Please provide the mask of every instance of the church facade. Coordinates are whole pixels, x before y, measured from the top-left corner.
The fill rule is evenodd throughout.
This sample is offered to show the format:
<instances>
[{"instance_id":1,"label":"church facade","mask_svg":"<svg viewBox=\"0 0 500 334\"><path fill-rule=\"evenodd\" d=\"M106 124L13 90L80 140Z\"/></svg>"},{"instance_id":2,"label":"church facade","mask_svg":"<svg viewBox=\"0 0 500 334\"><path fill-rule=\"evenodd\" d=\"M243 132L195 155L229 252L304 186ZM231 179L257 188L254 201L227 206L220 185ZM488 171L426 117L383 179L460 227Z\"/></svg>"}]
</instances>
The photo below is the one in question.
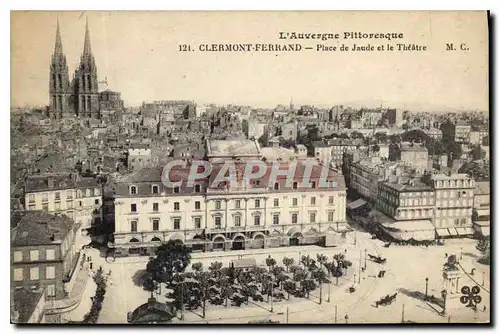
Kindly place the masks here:
<instances>
[{"instance_id":1,"label":"church facade","mask_svg":"<svg viewBox=\"0 0 500 334\"><path fill-rule=\"evenodd\" d=\"M80 117L91 118L100 118L100 107L101 95L98 89L98 83L97 68L91 48L90 35L87 20L85 30L84 47L79 64L76 68L71 83L69 79L66 57L63 51L62 41L60 32L59 21L57 25L56 38L54 52L51 59L49 83L49 114L56 118L61 118L65 114L75 114Z\"/></svg>"}]
</instances>

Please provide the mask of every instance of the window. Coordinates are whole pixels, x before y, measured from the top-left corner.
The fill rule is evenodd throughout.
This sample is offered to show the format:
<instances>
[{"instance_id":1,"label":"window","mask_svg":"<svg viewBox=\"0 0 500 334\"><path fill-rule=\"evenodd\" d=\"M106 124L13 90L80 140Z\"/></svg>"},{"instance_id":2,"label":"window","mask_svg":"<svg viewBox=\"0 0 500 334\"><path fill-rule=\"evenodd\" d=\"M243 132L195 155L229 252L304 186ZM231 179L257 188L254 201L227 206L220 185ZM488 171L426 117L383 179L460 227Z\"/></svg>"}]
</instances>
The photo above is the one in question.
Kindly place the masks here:
<instances>
[{"instance_id":1,"label":"window","mask_svg":"<svg viewBox=\"0 0 500 334\"><path fill-rule=\"evenodd\" d=\"M30 203L34 203L35 201L35 195L33 194L29 194L28 196L28 200Z\"/></svg>"},{"instance_id":2,"label":"window","mask_svg":"<svg viewBox=\"0 0 500 334\"><path fill-rule=\"evenodd\" d=\"M221 201L215 201L215 208L218 210L222 209L221 208Z\"/></svg>"},{"instance_id":3,"label":"window","mask_svg":"<svg viewBox=\"0 0 500 334\"><path fill-rule=\"evenodd\" d=\"M278 225L279 223L279 216L280 215L277 214L273 215L273 223L274 225Z\"/></svg>"},{"instance_id":4,"label":"window","mask_svg":"<svg viewBox=\"0 0 500 334\"><path fill-rule=\"evenodd\" d=\"M54 260L55 258L55 250L51 249L47 249L46 252L46 260Z\"/></svg>"},{"instance_id":5,"label":"window","mask_svg":"<svg viewBox=\"0 0 500 334\"><path fill-rule=\"evenodd\" d=\"M16 262L22 262L23 258L23 254L22 251L15 251L13 255L13 261Z\"/></svg>"},{"instance_id":6,"label":"window","mask_svg":"<svg viewBox=\"0 0 500 334\"><path fill-rule=\"evenodd\" d=\"M312 184L312 188L315 189L316 187L316 183L317 182L313 181L310 183Z\"/></svg>"},{"instance_id":7,"label":"window","mask_svg":"<svg viewBox=\"0 0 500 334\"><path fill-rule=\"evenodd\" d=\"M55 267L53 266L47 266L46 269L46 279L55 279Z\"/></svg>"},{"instance_id":8,"label":"window","mask_svg":"<svg viewBox=\"0 0 500 334\"><path fill-rule=\"evenodd\" d=\"M194 220L194 225L196 229L200 229L201 227L201 218L199 217L195 217Z\"/></svg>"},{"instance_id":9,"label":"window","mask_svg":"<svg viewBox=\"0 0 500 334\"><path fill-rule=\"evenodd\" d=\"M131 232L137 232L137 221L132 221L130 222L131 226Z\"/></svg>"},{"instance_id":10,"label":"window","mask_svg":"<svg viewBox=\"0 0 500 334\"><path fill-rule=\"evenodd\" d=\"M334 203L334 197L333 196L329 196L329 205L333 205Z\"/></svg>"},{"instance_id":11,"label":"window","mask_svg":"<svg viewBox=\"0 0 500 334\"><path fill-rule=\"evenodd\" d=\"M30 268L30 280L39 280L39 268L37 267L32 267L34 268Z\"/></svg>"},{"instance_id":12,"label":"window","mask_svg":"<svg viewBox=\"0 0 500 334\"><path fill-rule=\"evenodd\" d=\"M99 199L95 199L94 203L96 204L94 205L99 205L100 201Z\"/></svg>"},{"instance_id":13,"label":"window","mask_svg":"<svg viewBox=\"0 0 500 334\"><path fill-rule=\"evenodd\" d=\"M279 207L279 199L274 199L274 207Z\"/></svg>"},{"instance_id":14,"label":"window","mask_svg":"<svg viewBox=\"0 0 500 334\"><path fill-rule=\"evenodd\" d=\"M260 201L261 200L257 199L255 201L255 208L260 208Z\"/></svg>"},{"instance_id":15,"label":"window","mask_svg":"<svg viewBox=\"0 0 500 334\"><path fill-rule=\"evenodd\" d=\"M311 202L310 200L311 205L316 205L316 197L311 197Z\"/></svg>"},{"instance_id":16,"label":"window","mask_svg":"<svg viewBox=\"0 0 500 334\"><path fill-rule=\"evenodd\" d=\"M240 209L241 205L241 200L235 200L235 207L236 209Z\"/></svg>"},{"instance_id":17,"label":"window","mask_svg":"<svg viewBox=\"0 0 500 334\"><path fill-rule=\"evenodd\" d=\"M157 203L153 203L153 210L154 212L158 212L159 210L159 204Z\"/></svg>"},{"instance_id":18,"label":"window","mask_svg":"<svg viewBox=\"0 0 500 334\"><path fill-rule=\"evenodd\" d=\"M31 204L28 206L28 210L33 211L37 208L36 207L35 204Z\"/></svg>"},{"instance_id":19,"label":"window","mask_svg":"<svg viewBox=\"0 0 500 334\"><path fill-rule=\"evenodd\" d=\"M216 229L217 228L221 228L221 218L220 216L216 216L214 221Z\"/></svg>"},{"instance_id":20,"label":"window","mask_svg":"<svg viewBox=\"0 0 500 334\"><path fill-rule=\"evenodd\" d=\"M298 183L297 182L293 182L293 189L297 189L298 187Z\"/></svg>"},{"instance_id":21,"label":"window","mask_svg":"<svg viewBox=\"0 0 500 334\"><path fill-rule=\"evenodd\" d=\"M130 189L130 193L131 195L135 195L137 194L137 190L136 186L131 186Z\"/></svg>"},{"instance_id":22,"label":"window","mask_svg":"<svg viewBox=\"0 0 500 334\"><path fill-rule=\"evenodd\" d=\"M61 199L61 195L60 192L55 192L55 200L58 201Z\"/></svg>"},{"instance_id":23,"label":"window","mask_svg":"<svg viewBox=\"0 0 500 334\"><path fill-rule=\"evenodd\" d=\"M42 200L43 202L47 202L48 200L48 194L47 193L43 193L42 196Z\"/></svg>"},{"instance_id":24,"label":"window","mask_svg":"<svg viewBox=\"0 0 500 334\"><path fill-rule=\"evenodd\" d=\"M200 193L201 191L201 186L198 184L196 184L195 187L195 191L196 193Z\"/></svg>"},{"instance_id":25,"label":"window","mask_svg":"<svg viewBox=\"0 0 500 334\"><path fill-rule=\"evenodd\" d=\"M315 223L316 219L316 213L312 212L314 213L310 213L310 223Z\"/></svg>"},{"instance_id":26,"label":"window","mask_svg":"<svg viewBox=\"0 0 500 334\"><path fill-rule=\"evenodd\" d=\"M159 219L154 219L152 220L153 226L153 231L158 231L159 229Z\"/></svg>"},{"instance_id":27,"label":"window","mask_svg":"<svg viewBox=\"0 0 500 334\"><path fill-rule=\"evenodd\" d=\"M254 224L255 226L259 226L260 224L260 215L255 215L254 218Z\"/></svg>"},{"instance_id":28,"label":"window","mask_svg":"<svg viewBox=\"0 0 500 334\"><path fill-rule=\"evenodd\" d=\"M59 211L60 209L60 202L55 202L54 205L56 211Z\"/></svg>"},{"instance_id":29,"label":"window","mask_svg":"<svg viewBox=\"0 0 500 334\"><path fill-rule=\"evenodd\" d=\"M297 198L293 198L292 201L292 206L297 206L298 204L298 199Z\"/></svg>"},{"instance_id":30,"label":"window","mask_svg":"<svg viewBox=\"0 0 500 334\"><path fill-rule=\"evenodd\" d=\"M334 212L328 212L328 222L333 222L334 220Z\"/></svg>"},{"instance_id":31,"label":"window","mask_svg":"<svg viewBox=\"0 0 500 334\"><path fill-rule=\"evenodd\" d=\"M159 192L159 187L157 185L153 185L152 188L152 194L158 194Z\"/></svg>"},{"instance_id":32,"label":"window","mask_svg":"<svg viewBox=\"0 0 500 334\"><path fill-rule=\"evenodd\" d=\"M238 226L237 227L241 226L241 217L240 215L236 215L235 217L234 215L234 226Z\"/></svg>"},{"instance_id":33,"label":"window","mask_svg":"<svg viewBox=\"0 0 500 334\"><path fill-rule=\"evenodd\" d=\"M48 212L49 211L48 207L48 203L44 203L43 205L42 203L42 210Z\"/></svg>"},{"instance_id":34,"label":"window","mask_svg":"<svg viewBox=\"0 0 500 334\"><path fill-rule=\"evenodd\" d=\"M30 252L30 261L38 261L39 259L39 254L38 250L33 250L31 251Z\"/></svg>"},{"instance_id":35,"label":"window","mask_svg":"<svg viewBox=\"0 0 500 334\"><path fill-rule=\"evenodd\" d=\"M298 219L298 215L297 213L293 213L291 216L292 224L297 224Z\"/></svg>"},{"instance_id":36,"label":"window","mask_svg":"<svg viewBox=\"0 0 500 334\"><path fill-rule=\"evenodd\" d=\"M23 281L23 268L15 268L14 271L14 281Z\"/></svg>"},{"instance_id":37,"label":"window","mask_svg":"<svg viewBox=\"0 0 500 334\"><path fill-rule=\"evenodd\" d=\"M178 187L174 187L174 193L179 193L180 191L180 187L176 186Z\"/></svg>"},{"instance_id":38,"label":"window","mask_svg":"<svg viewBox=\"0 0 500 334\"><path fill-rule=\"evenodd\" d=\"M55 297L56 293L55 292L55 285L53 284L49 284L51 285L47 285L47 296L50 297Z\"/></svg>"},{"instance_id":39,"label":"window","mask_svg":"<svg viewBox=\"0 0 500 334\"><path fill-rule=\"evenodd\" d=\"M79 206L82 207L82 201L79 201Z\"/></svg>"},{"instance_id":40,"label":"window","mask_svg":"<svg viewBox=\"0 0 500 334\"><path fill-rule=\"evenodd\" d=\"M94 194L95 196L99 196L100 194L100 189L99 188L95 188L94 190Z\"/></svg>"},{"instance_id":41,"label":"window","mask_svg":"<svg viewBox=\"0 0 500 334\"><path fill-rule=\"evenodd\" d=\"M180 209L180 203L178 202L174 202L174 211L179 211Z\"/></svg>"},{"instance_id":42,"label":"window","mask_svg":"<svg viewBox=\"0 0 500 334\"><path fill-rule=\"evenodd\" d=\"M174 230L179 230L180 228L180 218L175 218L174 221Z\"/></svg>"},{"instance_id":43,"label":"window","mask_svg":"<svg viewBox=\"0 0 500 334\"><path fill-rule=\"evenodd\" d=\"M67 209L72 209L73 207L73 202L72 201L68 201L67 204Z\"/></svg>"},{"instance_id":44,"label":"window","mask_svg":"<svg viewBox=\"0 0 500 334\"><path fill-rule=\"evenodd\" d=\"M137 208L136 204L131 204L131 212L137 212Z\"/></svg>"},{"instance_id":45,"label":"window","mask_svg":"<svg viewBox=\"0 0 500 334\"><path fill-rule=\"evenodd\" d=\"M199 201L195 201L195 210L200 210L201 208L201 202Z\"/></svg>"},{"instance_id":46,"label":"window","mask_svg":"<svg viewBox=\"0 0 500 334\"><path fill-rule=\"evenodd\" d=\"M279 190L279 183L277 182L275 183L274 184L274 190Z\"/></svg>"}]
</instances>

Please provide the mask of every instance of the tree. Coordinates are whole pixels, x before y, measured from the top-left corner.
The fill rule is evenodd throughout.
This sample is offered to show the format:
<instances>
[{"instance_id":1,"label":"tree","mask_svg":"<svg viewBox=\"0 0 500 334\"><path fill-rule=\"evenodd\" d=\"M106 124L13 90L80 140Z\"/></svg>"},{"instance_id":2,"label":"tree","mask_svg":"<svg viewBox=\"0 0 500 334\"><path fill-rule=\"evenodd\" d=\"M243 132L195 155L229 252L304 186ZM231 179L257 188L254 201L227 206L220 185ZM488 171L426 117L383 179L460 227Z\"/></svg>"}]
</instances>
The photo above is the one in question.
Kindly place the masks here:
<instances>
[{"instance_id":1,"label":"tree","mask_svg":"<svg viewBox=\"0 0 500 334\"><path fill-rule=\"evenodd\" d=\"M283 260L282 259L284 265L285 265L287 273L289 271L289 267L293 265L294 264L294 260L295 259L291 258L284 257Z\"/></svg>"},{"instance_id":2,"label":"tree","mask_svg":"<svg viewBox=\"0 0 500 334\"><path fill-rule=\"evenodd\" d=\"M173 241L170 241L165 244L163 244L158 248L156 257L152 257L147 264L146 269L153 276L151 276L154 281L159 282L170 283L175 274L183 272L190 262L190 255L189 251L185 245L181 243Z\"/></svg>"},{"instance_id":3,"label":"tree","mask_svg":"<svg viewBox=\"0 0 500 334\"><path fill-rule=\"evenodd\" d=\"M302 290L307 296L308 299L310 295L310 292L316 289L316 284L314 280L312 279L306 279L301 282L301 286Z\"/></svg>"},{"instance_id":4,"label":"tree","mask_svg":"<svg viewBox=\"0 0 500 334\"><path fill-rule=\"evenodd\" d=\"M266 257L266 265L271 268L271 267L275 266L277 262L276 261L276 260L269 255L267 259Z\"/></svg>"},{"instance_id":5,"label":"tree","mask_svg":"<svg viewBox=\"0 0 500 334\"><path fill-rule=\"evenodd\" d=\"M490 239L485 237L479 239L476 245L476 249L481 252L482 256L479 260L480 263L486 264L490 265Z\"/></svg>"},{"instance_id":6,"label":"tree","mask_svg":"<svg viewBox=\"0 0 500 334\"><path fill-rule=\"evenodd\" d=\"M291 280L286 280L283 284L283 288L288 295L287 297L288 301L289 299L290 294L294 294L296 291L297 286L296 282L295 282Z\"/></svg>"},{"instance_id":7,"label":"tree","mask_svg":"<svg viewBox=\"0 0 500 334\"><path fill-rule=\"evenodd\" d=\"M357 131L354 131L350 134L350 138L355 139L359 138L363 139L364 138L363 134Z\"/></svg>"},{"instance_id":8,"label":"tree","mask_svg":"<svg viewBox=\"0 0 500 334\"><path fill-rule=\"evenodd\" d=\"M198 263L193 263L192 265L192 269L196 272L201 272L203 269L203 264L200 262L196 262Z\"/></svg>"}]
</instances>

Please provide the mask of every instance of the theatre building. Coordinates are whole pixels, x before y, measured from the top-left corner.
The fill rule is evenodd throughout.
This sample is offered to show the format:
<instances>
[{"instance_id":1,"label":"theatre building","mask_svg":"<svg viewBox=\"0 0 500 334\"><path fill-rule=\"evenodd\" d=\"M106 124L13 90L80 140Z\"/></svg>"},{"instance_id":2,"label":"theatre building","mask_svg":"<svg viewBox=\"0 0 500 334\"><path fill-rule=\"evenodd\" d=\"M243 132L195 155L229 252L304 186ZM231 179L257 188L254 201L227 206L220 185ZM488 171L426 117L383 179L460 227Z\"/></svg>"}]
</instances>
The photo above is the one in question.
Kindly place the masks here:
<instances>
[{"instance_id":1,"label":"theatre building","mask_svg":"<svg viewBox=\"0 0 500 334\"><path fill-rule=\"evenodd\" d=\"M245 162L241 159L236 159L234 180L217 182L217 175L224 173L222 161L214 162L211 173L207 177L197 180L191 185L187 184L190 166L173 168L169 173L171 182L182 181L181 185L171 188L162 183L162 168L143 170L124 177L117 182L115 201L115 225L114 242L108 245L115 249L115 256L124 256L132 254L152 254L161 243L176 240L184 243L195 251L230 250L235 249L275 247L304 244L313 244L323 241L327 234L339 234L346 229L346 189L343 176L319 165L311 169L310 188L301 185L306 166L305 161L295 161L280 164L280 170L295 168L288 186L286 182L287 174L272 179L272 164L265 164L265 174L260 178L248 180L244 178ZM320 176L326 176L325 182L320 182Z\"/></svg>"}]
</instances>

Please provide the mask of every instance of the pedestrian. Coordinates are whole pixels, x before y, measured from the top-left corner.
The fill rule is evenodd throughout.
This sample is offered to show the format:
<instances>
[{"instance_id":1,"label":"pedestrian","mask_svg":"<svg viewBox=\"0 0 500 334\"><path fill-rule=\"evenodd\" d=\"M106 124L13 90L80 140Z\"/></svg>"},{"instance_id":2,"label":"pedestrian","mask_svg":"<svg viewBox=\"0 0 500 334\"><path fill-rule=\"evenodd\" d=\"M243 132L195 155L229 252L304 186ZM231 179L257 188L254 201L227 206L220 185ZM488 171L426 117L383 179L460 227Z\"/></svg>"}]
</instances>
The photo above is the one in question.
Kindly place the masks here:
<instances>
[{"instance_id":1,"label":"pedestrian","mask_svg":"<svg viewBox=\"0 0 500 334\"><path fill-rule=\"evenodd\" d=\"M445 253L445 258L448 258L448 253Z\"/></svg>"},{"instance_id":2,"label":"pedestrian","mask_svg":"<svg viewBox=\"0 0 500 334\"><path fill-rule=\"evenodd\" d=\"M90 269L91 271L93 267L93 263L91 262L90 262Z\"/></svg>"},{"instance_id":3,"label":"pedestrian","mask_svg":"<svg viewBox=\"0 0 500 334\"><path fill-rule=\"evenodd\" d=\"M483 308L483 312L486 312L486 305L484 305Z\"/></svg>"},{"instance_id":4,"label":"pedestrian","mask_svg":"<svg viewBox=\"0 0 500 334\"><path fill-rule=\"evenodd\" d=\"M347 253L347 249L345 249L345 253Z\"/></svg>"}]
</instances>

